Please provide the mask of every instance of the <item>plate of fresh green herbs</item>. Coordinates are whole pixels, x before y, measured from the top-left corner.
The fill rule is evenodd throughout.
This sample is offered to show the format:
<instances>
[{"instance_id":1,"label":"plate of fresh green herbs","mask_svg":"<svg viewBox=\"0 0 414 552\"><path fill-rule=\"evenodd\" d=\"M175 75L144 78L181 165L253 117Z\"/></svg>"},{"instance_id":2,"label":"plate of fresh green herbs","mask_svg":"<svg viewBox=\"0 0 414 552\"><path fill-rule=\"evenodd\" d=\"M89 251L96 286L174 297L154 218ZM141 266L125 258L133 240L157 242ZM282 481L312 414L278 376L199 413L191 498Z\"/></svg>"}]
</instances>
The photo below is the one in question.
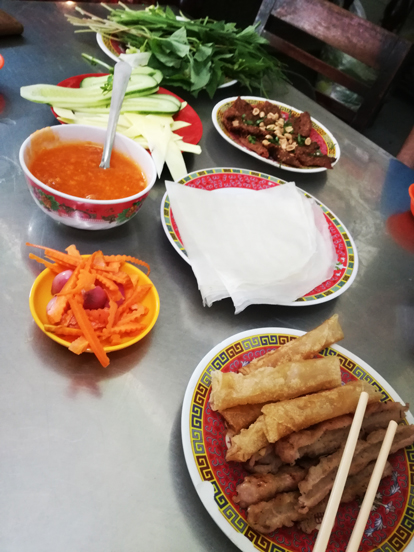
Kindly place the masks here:
<instances>
[{"instance_id":1,"label":"plate of fresh green herbs","mask_svg":"<svg viewBox=\"0 0 414 552\"><path fill-rule=\"evenodd\" d=\"M218 88L235 79L250 91L256 89L265 95L267 86L272 82L284 80L281 64L267 49L268 41L257 33L253 25L240 30L235 24L206 18L193 20L176 14L168 7L150 6L145 9L135 10L119 3L116 9L104 4L109 11L107 18L100 18L77 7L82 18L67 15L68 22L76 26L98 34L98 43L108 44L108 40L129 46L126 52L149 53L148 66L161 70L164 76L162 86L181 87L195 96L203 89L212 97Z\"/></svg>"},{"instance_id":2,"label":"plate of fresh green herbs","mask_svg":"<svg viewBox=\"0 0 414 552\"><path fill-rule=\"evenodd\" d=\"M121 58L125 61L132 61L132 65L134 63L134 59L133 59L136 54L135 49L129 47L118 40L113 36L110 37L101 35L102 34L97 33L96 38L97 38L97 42L102 51L109 57L116 62ZM225 88L233 85L237 83L236 79L229 80L231 79L226 78L226 81L217 88Z\"/></svg>"},{"instance_id":3,"label":"plate of fresh green herbs","mask_svg":"<svg viewBox=\"0 0 414 552\"><path fill-rule=\"evenodd\" d=\"M308 166L298 167L274 160L270 157L264 157L255 151L246 140L241 140L240 135L230 131L224 124L224 113L233 106L234 102L239 98L231 97L218 102L213 109L212 114L212 122L219 134L230 144L253 157L273 166L279 168L292 172L305 173L313 173L326 171L327 169L321 166ZM316 153L313 155L321 155L332 159L331 168L338 162L340 155L340 148L338 142L329 130L323 125L311 116L312 128L310 134L310 138L316 147ZM253 107L260 106L265 102L269 102L277 107L284 121L285 128L289 125L292 117L297 117L303 112L289 105L270 99L251 96L241 96L241 99L246 101ZM251 121L245 120L246 125L255 124L263 120L259 113L257 121ZM298 134L298 145L305 145L305 139ZM248 142L257 140L254 135L247 137Z\"/></svg>"}]
</instances>

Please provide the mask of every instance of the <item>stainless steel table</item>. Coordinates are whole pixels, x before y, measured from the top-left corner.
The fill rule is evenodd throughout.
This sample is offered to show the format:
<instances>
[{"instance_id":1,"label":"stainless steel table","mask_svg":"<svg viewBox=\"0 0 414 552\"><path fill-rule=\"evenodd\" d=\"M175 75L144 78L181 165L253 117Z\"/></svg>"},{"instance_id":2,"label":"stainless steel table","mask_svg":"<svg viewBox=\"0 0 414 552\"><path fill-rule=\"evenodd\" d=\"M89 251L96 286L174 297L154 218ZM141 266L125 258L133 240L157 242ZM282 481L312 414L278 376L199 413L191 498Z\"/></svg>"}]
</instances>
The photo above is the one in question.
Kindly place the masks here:
<instances>
[{"instance_id":1,"label":"stainless steel table","mask_svg":"<svg viewBox=\"0 0 414 552\"><path fill-rule=\"evenodd\" d=\"M81 57L82 51L108 61L98 48L94 34L75 34L64 15L74 11L71 3L1 1L0 8L17 17L26 26L22 37L0 38L0 50L6 61L0 73L0 236L0 312L1 358L0 381L0 552L40 552L233 551L237 548L221 533L202 506L188 475L181 444L180 413L186 385L199 360L216 344L235 333L252 328L272 326L310 330L337 311L346 336L341 344L379 371L405 400L414 403L413 369L414 351L413 255L395 242L387 230L386 220L399 189L399 180L389 182L390 156L291 87L277 88L273 97L302 109L307 109L337 137L343 154L335 169L322 174L297 176L258 162L225 142L214 130L210 116L213 105L222 98L242 92L236 88L220 91L212 101L202 94L197 100L182 93L204 121L201 156L187 155L188 170L222 166L253 169L287 179L294 177L298 185L324 202L342 220L356 241L360 259L359 273L352 287L336 300L312 307L252 306L236 317L229 299L204 309L191 268L177 255L164 234L160 220L160 202L165 189L163 179L157 182L141 212L129 223L114 230L97 232L80 231L55 223L34 205L18 162L19 146L32 131L56 123L48 107L23 101L19 95L19 86L41 82L55 83L74 75L92 71ZM110 370L104 371L90 354L77 357L44 336L32 320L28 304L29 290L41 267L28 259L27 241L61 249L74 242L85 254L99 247L109 254L123 252L150 262L152 279L160 294L161 313L151 334L137 345L111 355ZM408 197L402 190L400 211L409 209ZM99 5L86 5L93 13L106 13Z\"/></svg>"}]
</instances>

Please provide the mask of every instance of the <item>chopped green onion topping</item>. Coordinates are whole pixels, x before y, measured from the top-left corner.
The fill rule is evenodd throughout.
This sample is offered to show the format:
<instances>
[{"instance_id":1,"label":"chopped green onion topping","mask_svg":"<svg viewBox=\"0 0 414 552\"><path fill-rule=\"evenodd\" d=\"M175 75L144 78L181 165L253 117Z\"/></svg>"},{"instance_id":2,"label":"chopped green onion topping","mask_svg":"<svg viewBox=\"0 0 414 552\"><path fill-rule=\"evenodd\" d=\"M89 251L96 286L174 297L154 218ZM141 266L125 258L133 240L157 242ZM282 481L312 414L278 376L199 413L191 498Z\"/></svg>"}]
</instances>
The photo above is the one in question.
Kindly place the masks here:
<instances>
[{"instance_id":1,"label":"chopped green onion topping","mask_svg":"<svg viewBox=\"0 0 414 552\"><path fill-rule=\"evenodd\" d=\"M300 146L306 145L305 144L305 138L299 134L298 133L297 141Z\"/></svg>"}]
</instances>

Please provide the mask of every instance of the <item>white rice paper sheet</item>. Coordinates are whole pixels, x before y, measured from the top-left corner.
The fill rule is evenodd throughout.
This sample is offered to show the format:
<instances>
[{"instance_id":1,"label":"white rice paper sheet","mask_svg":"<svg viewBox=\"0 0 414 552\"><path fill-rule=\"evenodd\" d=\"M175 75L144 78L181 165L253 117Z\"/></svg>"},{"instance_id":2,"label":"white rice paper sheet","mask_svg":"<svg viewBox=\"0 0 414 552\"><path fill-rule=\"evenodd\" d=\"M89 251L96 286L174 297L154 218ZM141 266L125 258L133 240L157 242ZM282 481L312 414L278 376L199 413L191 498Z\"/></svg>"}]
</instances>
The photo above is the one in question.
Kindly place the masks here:
<instances>
[{"instance_id":1,"label":"white rice paper sheet","mask_svg":"<svg viewBox=\"0 0 414 552\"><path fill-rule=\"evenodd\" d=\"M274 304L287 305L301 297L332 276L336 261L336 255L326 220L320 207L298 190L293 182L259 191L235 188L227 188L209 191L194 188L171 182L165 182L171 207L200 290L204 305L211 306L213 302L228 297L232 298L237 314L251 304Z\"/></svg>"}]
</instances>

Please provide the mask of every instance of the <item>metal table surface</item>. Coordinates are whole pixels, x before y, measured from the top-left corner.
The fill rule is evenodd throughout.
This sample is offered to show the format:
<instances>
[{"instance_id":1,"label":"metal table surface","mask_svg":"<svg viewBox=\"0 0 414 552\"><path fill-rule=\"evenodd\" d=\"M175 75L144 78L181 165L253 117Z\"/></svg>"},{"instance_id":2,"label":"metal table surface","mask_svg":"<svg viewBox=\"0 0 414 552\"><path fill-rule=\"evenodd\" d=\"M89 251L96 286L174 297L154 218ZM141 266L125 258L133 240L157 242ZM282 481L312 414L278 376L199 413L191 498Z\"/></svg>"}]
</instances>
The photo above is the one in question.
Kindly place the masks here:
<instances>
[{"instance_id":1,"label":"metal table surface","mask_svg":"<svg viewBox=\"0 0 414 552\"><path fill-rule=\"evenodd\" d=\"M289 86L278 87L271 96L300 109L306 109L332 132L341 146L342 156L334 170L313 175L298 175L276 170L232 147L219 136L211 124L211 108L222 98L239 93L238 87L221 90L213 100L202 94L196 99L181 93L197 111L204 125L201 156L186 155L188 170L225 166L256 170L291 180L329 206L347 227L357 245L360 261L359 273L351 288L337 299L311 307L251 306L236 317L230 299L204 309L192 270L172 248L161 226L160 203L165 189L163 179L157 182L139 215L118 229L96 232L80 231L55 223L34 205L18 162L19 146L32 131L56 123L48 107L20 99L19 86L43 82L56 83L72 75L91 72L90 66L81 58L82 51L108 61L98 48L94 34L76 34L64 17L75 9L68 3L1 1L0 8L17 17L26 26L22 37L0 38L0 50L6 61L0 73L1 112L0 117L0 274L0 325L1 347L0 396L0 552L104 552L237 550L208 516L193 487L186 468L181 442L180 415L185 388L198 362L214 345L242 330L273 326L308 331L337 312L346 336L341 344L377 370L405 400L414 404L413 367L414 306L412 253L396 242L387 229L387 218L395 210L409 210L408 196L390 176L391 156ZM155 328L141 343L111 355L109 370L102 370L93 355L75 356L43 335L35 324L29 311L28 294L40 267L28 259L27 241L62 250L74 242L84 254L99 248L109 254L122 253L137 256L151 263L151 277L160 294L161 312ZM99 6L90 4L85 8L95 13L107 13ZM398 208L392 205L397 196L401 199Z\"/></svg>"}]
</instances>

